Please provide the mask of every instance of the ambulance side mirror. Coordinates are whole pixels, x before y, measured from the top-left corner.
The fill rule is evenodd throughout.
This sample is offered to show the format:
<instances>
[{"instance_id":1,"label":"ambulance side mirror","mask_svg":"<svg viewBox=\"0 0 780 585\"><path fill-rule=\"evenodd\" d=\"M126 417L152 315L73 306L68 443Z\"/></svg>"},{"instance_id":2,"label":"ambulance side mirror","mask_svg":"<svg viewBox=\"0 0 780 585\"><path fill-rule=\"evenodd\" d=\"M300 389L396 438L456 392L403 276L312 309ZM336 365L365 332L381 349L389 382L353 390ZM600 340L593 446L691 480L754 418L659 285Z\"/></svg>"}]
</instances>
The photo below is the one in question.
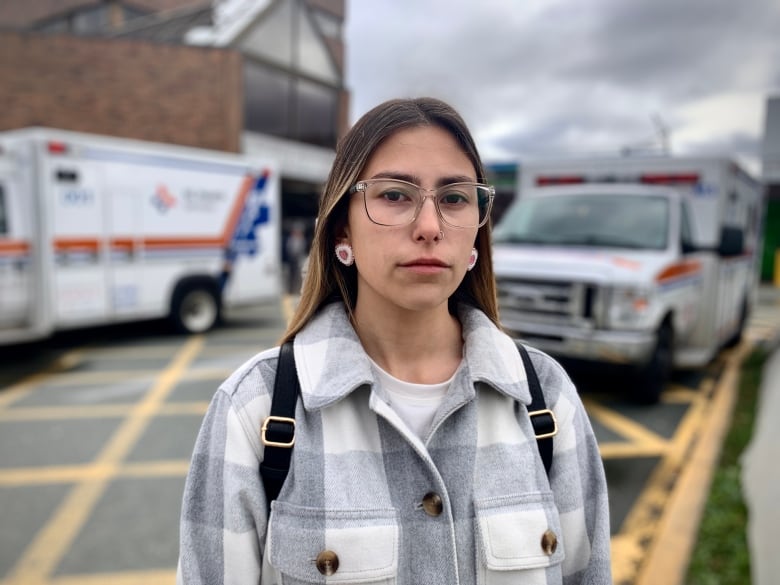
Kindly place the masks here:
<instances>
[{"instance_id":1,"label":"ambulance side mirror","mask_svg":"<svg viewBox=\"0 0 780 585\"><path fill-rule=\"evenodd\" d=\"M722 226L720 242L718 249L718 254L723 257L736 256L744 254L744 231L740 228L729 226Z\"/></svg>"}]
</instances>

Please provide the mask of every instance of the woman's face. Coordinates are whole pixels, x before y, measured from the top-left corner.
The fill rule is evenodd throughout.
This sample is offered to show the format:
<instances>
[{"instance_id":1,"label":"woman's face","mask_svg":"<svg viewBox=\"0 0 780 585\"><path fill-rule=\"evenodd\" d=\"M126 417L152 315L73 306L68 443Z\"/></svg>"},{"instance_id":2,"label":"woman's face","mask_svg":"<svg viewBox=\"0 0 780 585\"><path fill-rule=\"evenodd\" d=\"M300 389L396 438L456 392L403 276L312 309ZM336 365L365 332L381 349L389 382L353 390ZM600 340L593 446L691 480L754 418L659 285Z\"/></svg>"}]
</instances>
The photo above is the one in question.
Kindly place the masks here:
<instances>
[{"instance_id":1,"label":"woman's face","mask_svg":"<svg viewBox=\"0 0 780 585\"><path fill-rule=\"evenodd\" d=\"M418 311L446 308L448 300L464 278L478 228L453 228L442 222L437 214L432 197L425 199L417 218L407 225L389 227L373 223L366 214L362 192L351 194L347 225L343 239L353 247L358 277L357 311L409 310ZM392 178L408 181L426 189L457 182L476 182L477 178L473 164L455 140L446 130L433 126L420 126L399 131L383 141L368 160L359 179Z\"/></svg>"}]
</instances>

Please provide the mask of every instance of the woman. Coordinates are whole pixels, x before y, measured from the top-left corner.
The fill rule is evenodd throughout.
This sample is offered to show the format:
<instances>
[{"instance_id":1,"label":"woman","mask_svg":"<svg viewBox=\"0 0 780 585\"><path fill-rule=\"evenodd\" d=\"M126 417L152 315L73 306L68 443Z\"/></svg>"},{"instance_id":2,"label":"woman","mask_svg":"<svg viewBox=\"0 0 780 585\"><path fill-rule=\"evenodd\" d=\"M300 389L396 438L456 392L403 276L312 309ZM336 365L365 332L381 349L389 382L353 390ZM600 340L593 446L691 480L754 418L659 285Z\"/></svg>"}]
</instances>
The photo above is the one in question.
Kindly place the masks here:
<instances>
[{"instance_id":1,"label":"woman","mask_svg":"<svg viewBox=\"0 0 780 585\"><path fill-rule=\"evenodd\" d=\"M558 427L549 479L541 460L526 407L530 401L526 372L514 342L499 329L490 250L489 213L493 195L471 135L459 115L442 101L425 98L385 102L364 115L341 141L324 192L300 303L282 341L293 339L301 393L295 416L295 440L290 471L270 514L258 471L264 450L258 429L269 412L279 349L261 353L235 372L216 393L199 434L185 491L182 515L179 578L180 583L384 583L389 584L610 583L608 495L597 444L575 388L559 365L543 353L529 349L548 406L556 413Z\"/></svg>"}]
</instances>

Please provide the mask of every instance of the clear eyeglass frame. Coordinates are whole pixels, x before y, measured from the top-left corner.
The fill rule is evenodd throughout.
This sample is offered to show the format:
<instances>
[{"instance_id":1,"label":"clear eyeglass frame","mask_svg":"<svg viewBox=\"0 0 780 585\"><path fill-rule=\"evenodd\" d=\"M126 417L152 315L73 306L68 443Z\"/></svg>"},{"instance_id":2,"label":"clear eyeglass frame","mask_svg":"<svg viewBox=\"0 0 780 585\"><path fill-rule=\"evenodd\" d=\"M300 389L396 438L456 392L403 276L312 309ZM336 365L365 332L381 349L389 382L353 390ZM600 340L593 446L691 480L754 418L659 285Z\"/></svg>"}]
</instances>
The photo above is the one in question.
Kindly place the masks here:
<instances>
[{"instance_id":1,"label":"clear eyeglass frame","mask_svg":"<svg viewBox=\"0 0 780 585\"><path fill-rule=\"evenodd\" d=\"M412 183L398 179L369 179L357 183L348 190L349 194L361 192L363 196L364 209L369 220L378 225L389 227L397 227L411 224L417 219L424 203L427 198L431 198L438 217L447 226L458 229L479 228L485 225L489 219L495 195L495 186L478 183L463 182L447 184L433 189L426 189ZM419 196L419 200L413 214L409 219L402 222L389 224L380 222L373 218L369 212L366 192L369 186L378 183L397 183L416 190ZM459 186L465 186L474 187L487 193L487 199L484 205L479 206L481 218L477 224L464 226L455 224L447 220L440 208L437 196L443 190ZM433 193L426 196L425 192Z\"/></svg>"}]
</instances>

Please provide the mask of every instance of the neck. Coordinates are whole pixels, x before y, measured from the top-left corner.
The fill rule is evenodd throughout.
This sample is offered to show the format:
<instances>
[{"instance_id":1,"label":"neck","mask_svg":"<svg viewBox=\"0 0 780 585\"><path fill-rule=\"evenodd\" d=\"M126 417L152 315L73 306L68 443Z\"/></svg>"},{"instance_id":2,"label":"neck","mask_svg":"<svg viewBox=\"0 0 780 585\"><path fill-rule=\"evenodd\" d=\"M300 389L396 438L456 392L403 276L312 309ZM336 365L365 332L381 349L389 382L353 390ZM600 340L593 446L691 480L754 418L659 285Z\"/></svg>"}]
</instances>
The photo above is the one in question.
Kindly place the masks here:
<instances>
[{"instance_id":1,"label":"neck","mask_svg":"<svg viewBox=\"0 0 780 585\"><path fill-rule=\"evenodd\" d=\"M459 321L448 312L446 302L438 308L421 311L406 310L398 308L388 311L362 310L359 301L354 311L354 326L365 350L372 359L394 377L409 382L427 384L442 382L450 378L461 363L463 343Z\"/></svg>"}]
</instances>

